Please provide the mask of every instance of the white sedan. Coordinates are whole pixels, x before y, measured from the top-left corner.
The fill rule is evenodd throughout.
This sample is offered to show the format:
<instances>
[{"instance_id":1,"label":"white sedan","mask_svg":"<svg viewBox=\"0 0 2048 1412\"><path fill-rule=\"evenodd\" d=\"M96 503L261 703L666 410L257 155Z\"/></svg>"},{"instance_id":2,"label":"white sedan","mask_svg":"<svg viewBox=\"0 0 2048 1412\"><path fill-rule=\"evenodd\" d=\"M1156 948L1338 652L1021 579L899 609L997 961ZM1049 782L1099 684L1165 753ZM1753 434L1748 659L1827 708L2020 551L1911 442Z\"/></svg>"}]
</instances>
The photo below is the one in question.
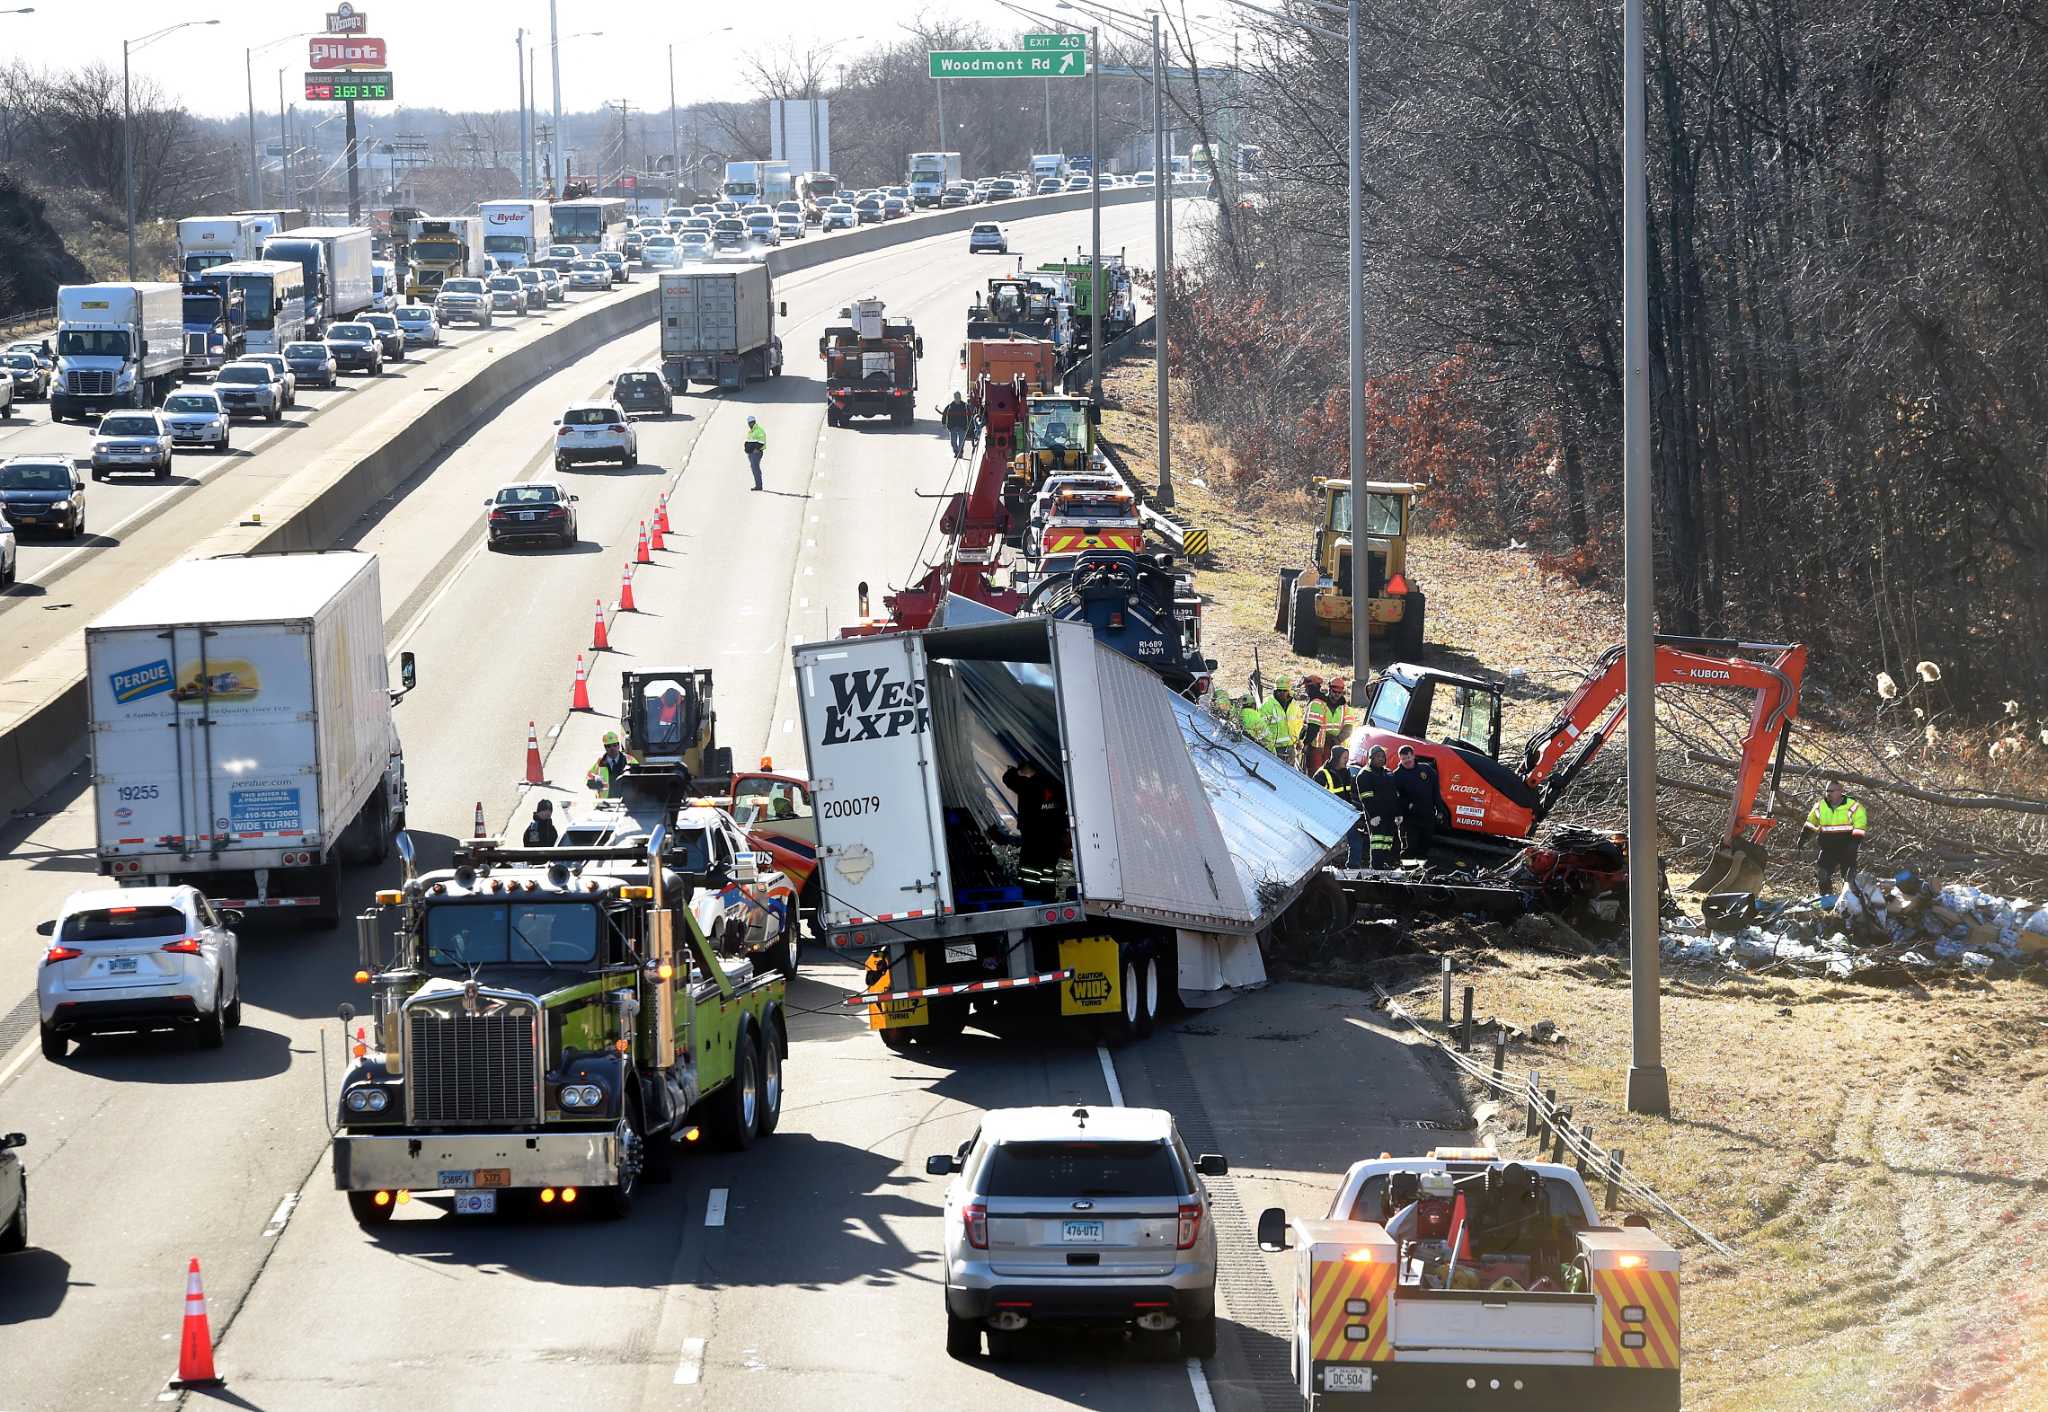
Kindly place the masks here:
<instances>
[{"instance_id":1,"label":"white sedan","mask_svg":"<svg viewBox=\"0 0 2048 1412\"><path fill-rule=\"evenodd\" d=\"M569 269L569 279L573 288L583 289L611 290L614 284L614 275L609 265L601 259L587 258L573 261Z\"/></svg>"}]
</instances>

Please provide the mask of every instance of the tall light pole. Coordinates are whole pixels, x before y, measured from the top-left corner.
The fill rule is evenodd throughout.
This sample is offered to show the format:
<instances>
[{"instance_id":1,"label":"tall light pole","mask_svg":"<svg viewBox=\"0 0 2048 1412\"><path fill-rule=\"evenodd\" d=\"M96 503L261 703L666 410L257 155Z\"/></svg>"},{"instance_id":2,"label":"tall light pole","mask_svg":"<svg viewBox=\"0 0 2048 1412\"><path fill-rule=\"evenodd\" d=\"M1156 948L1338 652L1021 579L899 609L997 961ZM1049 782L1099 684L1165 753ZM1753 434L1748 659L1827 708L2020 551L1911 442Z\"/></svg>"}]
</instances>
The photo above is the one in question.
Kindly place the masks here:
<instances>
[{"instance_id":1,"label":"tall light pole","mask_svg":"<svg viewBox=\"0 0 2048 1412\"><path fill-rule=\"evenodd\" d=\"M520 168L522 197L531 199L533 186L531 164L532 149L528 122L527 65L524 27L515 30L516 59L518 72L517 76L520 98L519 125L521 156Z\"/></svg>"},{"instance_id":2,"label":"tall light pole","mask_svg":"<svg viewBox=\"0 0 2048 1412\"><path fill-rule=\"evenodd\" d=\"M1358 591L1367 581L1368 477L1366 459L1366 356L1363 285L1362 107L1360 61L1360 0L1347 0L1348 153L1348 242L1349 412L1348 445L1350 487L1353 594L1352 630L1353 670L1350 705L1364 707L1371 670L1369 594Z\"/></svg>"},{"instance_id":3,"label":"tall light pole","mask_svg":"<svg viewBox=\"0 0 2048 1412\"><path fill-rule=\"evenodd\" d=\"M1175 503L1172 479L1167 290L1168 282L1166 214L1167 196L1164 113L1165 83L1159 13L1151 12L1154 125L1153 135L1155 207L1155 282L1154 319L1156 409L1156 437L1158 445L1158 486L1155 501L1168 509Z\"/></svg>"},{"instance_id":4,"label":"tall light pole","mask_svg":"<svg viewBox=\"0 0 2048 1412\"><path fill-rule=\"evenodd\" d=\"M549 0L550 42L552 76L553 124L550 135L549 199L553 200L557 194L557 184L561 179L561 126L560 38L558 29L557 0Z\"/></svg>"},{"instance_id":5,"label":"tall light pole","mask_svg":"<svg viewBox=\"0 0 2048 1412\"><path fill-rule=\"evenodd\" d=\"M122 41L123 67L123 125L126 244L126 267L128 280L132 283L136 276L135 205L134 201L132 111L130 92L130 54L177 30L195 26L218 25L218 19L196 19L178 22L161 28L136 39Z\"/></svg>"},{"instance_id":6,"label":"tall light pole","mask_svg":"<svg viewBox=\"0 0 2048 1412\"><path fill-rule=\"evenodd\" d=\"M253 96L253 54L265 52L282 44L309 37L312 32L295 32L251 48L245 48L245 85L247 89L250 166L250 206L253 210L261 205L262 199ZM281 196L280 205L286 204Z\"/></svg>"},{"instance_id":7,"label":"tall light pole","mask_svg":"<svg viewBox=\"0 0 2048 1412\"><path fill-rule=\"evenodd\" d=\"M681 175L677 109L675 95L674 68L674 45L670 42L668 50L669 105L671 133L671 183L670 206L675 205L680 198L681 188Z\"/></svg>"},{"instance_id":8,"label":"tall light pole","mask_svg":"<svg viewBox=\"0 0 2048 1412\"><path fill-rule=\"evenodd\" d=\"M1087 62L1090 90L1090 193L1092 258L1090 316L1090 374L1091 398L1099 404L1102 393L1102 337L1101 320L1103 297L1101 234L1100 87L1099 26L1090 26Z\"/></svg>"},{"instance_id":9,"label":"tall light pole","mask_svg":"<svg viewBox=\"0 0 2048 1412\"><path fill-rule=\"evenodd\" d=\"M1630 947L1632 998L1632 1047L1625 1102L1629 1112L1669 1114L1669 1077L1662 1062L1659 999L1659 921L1660 875L1657 858L1652 497L1649 472L1650 428L1647 317L1647 227L1645 79L1642 0L1624 0L1624 62L1623 207L1625 659Z\"/></svg>"}]
</instances>

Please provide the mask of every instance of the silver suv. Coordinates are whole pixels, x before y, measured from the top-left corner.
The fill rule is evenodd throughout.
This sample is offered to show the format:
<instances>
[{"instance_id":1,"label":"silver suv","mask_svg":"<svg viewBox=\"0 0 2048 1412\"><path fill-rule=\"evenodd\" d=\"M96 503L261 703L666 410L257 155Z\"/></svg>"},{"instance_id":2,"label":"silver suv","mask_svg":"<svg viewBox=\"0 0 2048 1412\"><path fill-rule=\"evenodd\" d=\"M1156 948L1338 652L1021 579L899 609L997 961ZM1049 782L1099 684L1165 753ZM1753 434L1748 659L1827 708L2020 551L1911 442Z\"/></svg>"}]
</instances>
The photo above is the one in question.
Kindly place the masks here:
<instances>
[{"instance_id":1,"label":"silver suv","mask_svg":"<svg viewBox=\"0 0 2048 1412\"><path fill-rule=\"evenodd\" d=\"M1167 1111L1158 1109L1037 1107L990 1111L975 1135L954 1154L929 1156L925 1168L930 1175L956 1174L944 1204L945 1294L948 1354L959 1359L977 1355L986 1329L991 1357L1006 1358L1024 1329L1052 1323L1128 1326L1157 1333L1177 1329L1183 1357L1208 1358L1215 1354L1216 1245L1210 1201L1201 1177L1226 1175L1227 1161L1214 1153L1191 1160Z\"/></svg>"}]
</instances>

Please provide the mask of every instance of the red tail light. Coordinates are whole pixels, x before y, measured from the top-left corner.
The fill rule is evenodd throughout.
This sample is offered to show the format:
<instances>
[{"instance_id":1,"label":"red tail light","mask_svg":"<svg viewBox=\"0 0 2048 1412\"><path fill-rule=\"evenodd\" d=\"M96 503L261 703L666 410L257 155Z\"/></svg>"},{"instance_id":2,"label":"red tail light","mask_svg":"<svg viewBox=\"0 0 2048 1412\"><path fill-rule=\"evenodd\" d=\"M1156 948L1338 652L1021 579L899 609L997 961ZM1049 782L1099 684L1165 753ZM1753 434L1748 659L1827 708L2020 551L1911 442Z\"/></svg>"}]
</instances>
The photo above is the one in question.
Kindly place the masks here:
<instances>
[{"instance_id":1,"label":"red tail light","mask_svg":"<svg viewBox=\"0 0 2048 1412\"><path fill-rule=\"evenodd\" d=\"M1404 575L1396 573L1385 585L1387 593L1393 596L1405 596L1409 593L1410 589Z\"/></svg>"},{"instance_id":2,"label":"red tail light","mask_svg":"<svg viewBox=\"0 0 2048 1412\"><path fill-rule=\"evenodd\" d=\"M195 939L185 939L163 945L160 949L165 952L195 955L202 954L202 943Z\"/></svg>"},{"instance_id":3,"label":"red tail light","mask_svg":"<svg viewBox=\"0 0 2048 1412\"><path fill-rule=\"evenodd\" d=\"M494 509L490 514L489 518L493 521L505 520L510 518L510 512L503 509Z\"/></svg>"},{"instance_id":4,"label":"red tail light","mask_svg":"<svg viewBox=\"0 0 2048 1412\"><path fill-rule=\"evenodd\" d=\"M558 436L566 437L571 434L571 428L566 425L558 428Z\"/></svg>"},{"instance_id":5,"label":"red tail light","mask_svg":"<svg viewBox=\"0 0 2048 1412\"><path fill-rule=\"evenodd\" d=\"M47 951L43 960L44 964L48 964L78 958L84 954L80 949L59 945L53 945Z\"/></svg>"},{"instance_id":6,"label":"red tail light","mask_svg":"<svg viewBox=\"0 0 2048 1412\"><path fill-rule=\"evenodd\" d=\"M1177 1249L1185 1250L1193 1248L1199 1235L1203 1209L1199 1202L1179 1204L1178 1210Z\"/></svg>"},{"instance_id":7,"label":"red tail light","mask_svg":"<svg viewBox=\"0 0 2048 1412\"><path fill-rule=\"evenodd\" d=\"M987 1232L987 1209L985 1203L973 1203L964 1207L962 1212L965 1237L969 1246L976 1249L984 1250L988 1249Z\"/></svg>"},{"instance_id":8,"label":"red tail light","mask_svg":"<svg viewBox=\"0 0 2048 1412\"><path fill-rule=\"evenodd\" d=\"M626 430L626 426L622 424L608 424L607 430L612 432L621 433Z\"/></svg>"}]
</instances>

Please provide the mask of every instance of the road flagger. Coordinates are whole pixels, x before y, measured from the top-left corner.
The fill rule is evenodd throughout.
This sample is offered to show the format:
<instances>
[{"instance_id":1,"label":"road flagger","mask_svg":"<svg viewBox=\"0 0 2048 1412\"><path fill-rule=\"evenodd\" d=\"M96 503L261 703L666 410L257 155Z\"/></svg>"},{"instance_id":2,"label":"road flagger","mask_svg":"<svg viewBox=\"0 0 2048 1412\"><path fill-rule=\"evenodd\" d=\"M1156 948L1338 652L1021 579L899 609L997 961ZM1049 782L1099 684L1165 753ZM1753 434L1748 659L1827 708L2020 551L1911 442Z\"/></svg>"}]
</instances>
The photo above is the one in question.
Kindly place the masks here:
<instances>
[{"instance_id":1,"label":"road flagger","mask_svg":"<svg viewBox=\"0 0 2048 1412\"><path fill-rule=\"evenodd\" d=\"M1349 1408L1433 1412L1502 1407L1528 1412L1675 1412L1680 1405L1679 1254L1632 1216L1620 1227L1604 1224L1579 1174L1567 1165L1505 1161L1490 1149L1440 1149L1423 1158L1382 1158L1352 1164L1324 1219L1295 1219L1272 1207L1258 1221L1261 1249L1295 1251L1290 1365L1305 1408L1325 1412Z\"/></svg>"}]
</instances>

